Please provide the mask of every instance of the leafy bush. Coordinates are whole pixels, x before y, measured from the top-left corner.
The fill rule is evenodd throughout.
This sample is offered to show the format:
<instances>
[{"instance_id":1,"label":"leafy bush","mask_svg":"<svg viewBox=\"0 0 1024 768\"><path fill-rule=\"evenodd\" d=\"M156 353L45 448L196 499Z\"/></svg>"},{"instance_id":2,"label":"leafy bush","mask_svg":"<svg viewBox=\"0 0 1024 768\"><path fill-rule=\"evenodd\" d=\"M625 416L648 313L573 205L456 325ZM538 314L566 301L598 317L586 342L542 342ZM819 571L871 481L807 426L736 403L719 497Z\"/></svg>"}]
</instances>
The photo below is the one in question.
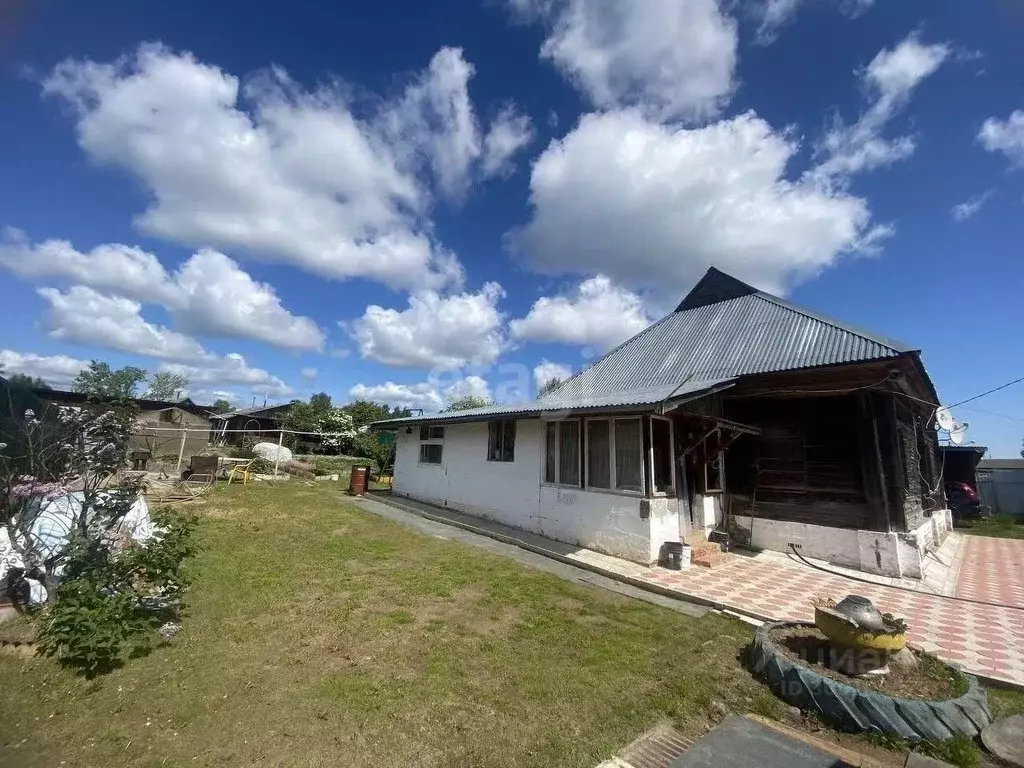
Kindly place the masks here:
<instances>
[{"instance_id":1,"label":"leafy bush","mask_svg":"<svg viewBox=\"0 0 1024 768\"><path fill-rule=\"evenodd\" d=\"M126 543L121 547L102 547L93 542L74 541L64 577L57 589L56 600L39 613L38 651L89 676L106 672L118 666L129 653L143 651L156 640L154 630L179 614L181 594L188 584L181 569L184 561L195 553L194 534L198 519L194 513L178 513L162 510L151 515L159 532L143 544Z\"/></svg>"}]
</instances>

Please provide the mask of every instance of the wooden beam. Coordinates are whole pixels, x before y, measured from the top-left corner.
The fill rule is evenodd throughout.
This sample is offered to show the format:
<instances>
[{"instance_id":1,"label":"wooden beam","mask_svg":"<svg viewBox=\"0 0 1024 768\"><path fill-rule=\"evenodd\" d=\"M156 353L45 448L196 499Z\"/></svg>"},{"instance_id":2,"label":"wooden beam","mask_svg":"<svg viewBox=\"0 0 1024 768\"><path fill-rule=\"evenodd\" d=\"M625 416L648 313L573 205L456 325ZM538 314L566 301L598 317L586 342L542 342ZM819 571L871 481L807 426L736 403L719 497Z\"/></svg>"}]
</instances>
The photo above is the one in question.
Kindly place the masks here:
<instances>
[{"instance_id":1,"label":"wooden beam","mask_svg":"<svg viewBox=\"0 0 1024 768\"><path fill-rule=\"evenodd\" d=\"M870 414L872 442L872 451L876 476L876 488L879 493L880 504L876 505L876 514L875 525L878 530L890 531L890 509L891 505L888 490L887 474L884 467L877 415L873 396L869 394L865 397Z\"/></svg>"}]
</instances>

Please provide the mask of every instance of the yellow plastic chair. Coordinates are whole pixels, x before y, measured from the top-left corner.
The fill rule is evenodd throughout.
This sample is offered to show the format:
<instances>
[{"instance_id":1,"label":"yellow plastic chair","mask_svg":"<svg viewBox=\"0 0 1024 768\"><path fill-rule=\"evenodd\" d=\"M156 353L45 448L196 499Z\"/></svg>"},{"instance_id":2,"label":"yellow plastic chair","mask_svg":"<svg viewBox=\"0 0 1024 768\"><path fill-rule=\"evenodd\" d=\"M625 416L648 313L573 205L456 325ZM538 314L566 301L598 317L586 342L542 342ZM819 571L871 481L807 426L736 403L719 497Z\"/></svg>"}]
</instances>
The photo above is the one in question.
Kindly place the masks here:
<instances>
[{"instance_id":1,"label":"yellow plastic chair","mask_svg":"<svg viewBox=\"0 0 1024 768\"><path fill-rule=\"evenodd\" d=\"M251 469L255 461L255 459L243 464L234 465L231 469L228 479L229 486L233 480L240 476L244 485L246 485L253 476Z\"/></svg>"}]
</instances>

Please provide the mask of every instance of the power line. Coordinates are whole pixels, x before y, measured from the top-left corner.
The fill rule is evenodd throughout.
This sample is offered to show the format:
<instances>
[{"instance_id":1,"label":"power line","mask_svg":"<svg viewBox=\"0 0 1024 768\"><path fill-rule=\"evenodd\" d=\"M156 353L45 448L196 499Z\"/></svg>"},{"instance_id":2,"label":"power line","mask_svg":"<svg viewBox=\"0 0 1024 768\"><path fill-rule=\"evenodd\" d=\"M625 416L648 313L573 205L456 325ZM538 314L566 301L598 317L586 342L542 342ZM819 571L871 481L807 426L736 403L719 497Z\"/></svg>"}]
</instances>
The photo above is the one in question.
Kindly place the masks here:
<instances>
[{"instance_id":1,"label":"power line","mask_svg":"<svg viewBox=\"0 0 1024 768\"><path fill-rule=\"evenodd\" d=\"M1016 384L1024 381L1024 376L1004 384L954 404L947 407L953 408L978 399Z\"/></svg>"},{"instance_id":2,"label":"power line","mask_svg":"<svg viewBox=\"0 0 1024 768\"><path fill-rule=\"evenodd\" d=\"M1020 422L1024 423L1024 418L986 410L970 407L969 406L964 408L966 410L981 413L1006 419L1012 421Z\"/></svg>"}]
</instances>

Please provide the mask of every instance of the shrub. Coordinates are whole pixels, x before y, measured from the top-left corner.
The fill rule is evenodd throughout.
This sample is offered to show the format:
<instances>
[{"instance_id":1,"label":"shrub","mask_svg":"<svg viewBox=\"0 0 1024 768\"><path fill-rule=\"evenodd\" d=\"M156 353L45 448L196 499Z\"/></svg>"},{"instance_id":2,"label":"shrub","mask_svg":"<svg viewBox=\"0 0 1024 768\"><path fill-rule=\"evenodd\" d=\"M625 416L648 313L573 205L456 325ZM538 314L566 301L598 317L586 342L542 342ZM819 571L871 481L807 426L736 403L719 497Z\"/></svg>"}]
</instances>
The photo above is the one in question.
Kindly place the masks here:
<instances>
[{"instance_id":1,"label":"shrub","mask_svg":"<svg viewBox=\"0 0 1024 768\"><path fill-rule=\"evenodd\" d=\"M73 542L64 578L57 589L56 600L39 613L38 647L41 652L89 676L106 672L118 666L129 653L145 651L156 639L155 630L179 614L181 594L188 583L181 570L183 562L195 553L194 532L198 519L194 513L177 513L161 510L152 515L159 532L143 544L125 544L122 548L98 546L94 543Z\"/></svg>"}]
</instances>

